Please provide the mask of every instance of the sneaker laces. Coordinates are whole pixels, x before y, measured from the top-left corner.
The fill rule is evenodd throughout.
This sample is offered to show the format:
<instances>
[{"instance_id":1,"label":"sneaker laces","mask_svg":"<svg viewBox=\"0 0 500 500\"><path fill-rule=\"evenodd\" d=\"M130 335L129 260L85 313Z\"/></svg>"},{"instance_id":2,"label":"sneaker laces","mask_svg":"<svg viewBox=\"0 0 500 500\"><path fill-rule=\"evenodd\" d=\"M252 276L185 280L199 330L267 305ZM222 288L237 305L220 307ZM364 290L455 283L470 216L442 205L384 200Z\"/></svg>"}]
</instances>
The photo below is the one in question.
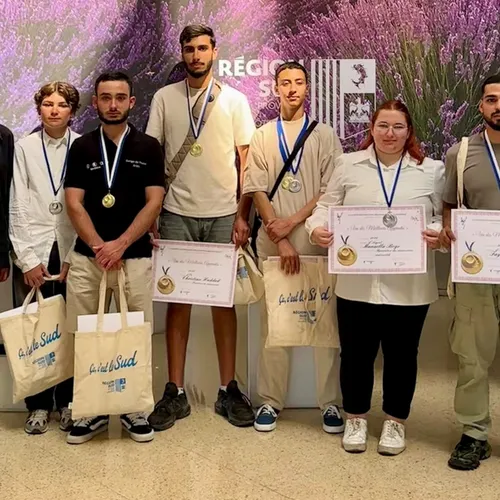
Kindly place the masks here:
<instances>
[{"instance_id":1,"label":"sneaker laces","mask_svg":"<svg viewBox=\"0 0 500 500\"><path fill-rule=\"evenodd\" d=\"M136 413L128 414L125 416L129 419L133 426L141 426L148 425L148 422L146 417L144 413L140 412Z\"/></svg>"},{"instance_id":2,"label":"sneaker laces","mask_svg":"<svg viewBox=\"0 0 500 500\"><path fill-rule=\"evenodd\" d=\"M342 418L338 409L335 405L331 405L324 411L323 416L327 417L331 417Z\"/></svg>"},{"instance_id":3,"label":"sneaker laces","mask_svg":"<svg viewBox=\"0 0 500 500\"><path fill-rule=\"evenodd\" d=\"M359 418L355 418L353 419L348 419L347 421L348 425L346 425L346 430L349 438L354 437L355 437L362 432L362 426L361 428L362 421L363 420Z\"/></svg>"},{"instance_id":4,"label":"sneaker laces","mask_svg":"<svg viewBox=\"0 0 500 500\"><path fill-rule=\"evenodd\" d=\"M94 417L83 417L74 422L74 427L85 427L89 426L91 422L96 418Z\"/></svg>"},{"instance_id":5,"label":"sneaker laces","mask_svg":"<svg viewBox=\"0 0 500 500\"><path fill-rule=\"evenodd\" d=\"M35 410L31 413L29 417L29 421L33 422L34 421L46 420L48 416L48 412L46 410L42 410L38 409L40 410Z\"/></svg>"},{"instance_id":6,"label":"sneaker laces","mask_svg":"<svg viewBox=\"0 0 500 500\"><path fill-rule=\"evenodd\" d=\"M394 421L386 421L386 424L384 429L384 433L390 440L402 439L404 438L402 430L399 423L398 423Z\"/></svg>"},{"instance_id":7,"label":"sneaker laces","mask_svg":"<svg viewBox=\"0 0 500 500\"><path fill-rule=\"evenodd\" d=\"M257 417L261 416L262 415L266 415L264 416L270 415L275 418L277 418L277 415L273 407L267 404L266 404L262 406L261 406L259 410L258 409Z\"/></svg>"}]
</instances>

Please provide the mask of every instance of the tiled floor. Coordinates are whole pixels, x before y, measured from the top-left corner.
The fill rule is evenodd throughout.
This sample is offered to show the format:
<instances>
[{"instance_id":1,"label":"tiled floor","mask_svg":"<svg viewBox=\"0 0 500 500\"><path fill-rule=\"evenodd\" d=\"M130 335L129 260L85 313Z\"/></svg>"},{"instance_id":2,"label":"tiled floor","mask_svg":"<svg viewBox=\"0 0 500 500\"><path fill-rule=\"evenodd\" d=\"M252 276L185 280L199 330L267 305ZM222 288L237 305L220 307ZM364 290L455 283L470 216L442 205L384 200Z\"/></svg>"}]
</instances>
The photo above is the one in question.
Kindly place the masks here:
<instances>
[{"instance_id":1,"label":"tiled floor","mask_svg":"<svg viewBox=\"0 0 500 500\"><path fill-rule=\"evenodd\" d=\"M449 352L444 325L449 319L449 308L443 303L433 306L421 345L420 376L412 414L408 423L408 448L401 456L392 458L379 456L375 451L382 422L380 407L380 386L376 388L369 425L370 437L368 452L360 455L350 455L341 450L340 437L327 435L321 430L319 410L285 410L275 433L260 434L251 429L235 429L213 413L209 405L216 393L200 383L195 401L199 401L191 417L177 423L171 430L157 434L153 443L137 444L121 433L118 422L114 419L109 435L101 435L92 442L79 446L68 446L55 421L45 436L26 436L22 430L24 414L0 413L0 499L69 500L216 500L258 499L263 500L293 499L334 500L479 499L500 500L500 435L498 431L500 390L499 371L495 369L492 375L492 413L496 425L491 434L494 455L476 471L464 473L448 469L446 463L450 452L461 434L452 412L455 377L455 360ZM164 377L162 336L155 336L155 391L161 393ZM199 363L213 370L215 362L211 351L202 350L203 357L198 358Z\"/></svg>"}]
</instances>

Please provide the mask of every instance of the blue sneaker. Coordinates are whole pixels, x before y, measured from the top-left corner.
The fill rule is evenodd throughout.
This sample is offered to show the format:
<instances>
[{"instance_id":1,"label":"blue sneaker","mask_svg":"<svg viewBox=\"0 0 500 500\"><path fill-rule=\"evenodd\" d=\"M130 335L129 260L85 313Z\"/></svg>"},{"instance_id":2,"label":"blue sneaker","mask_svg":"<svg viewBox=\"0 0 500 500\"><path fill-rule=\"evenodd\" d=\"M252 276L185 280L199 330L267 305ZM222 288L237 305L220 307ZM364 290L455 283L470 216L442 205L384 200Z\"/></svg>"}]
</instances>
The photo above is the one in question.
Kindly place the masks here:
<instances>
[{"instance_id":1,"label":"blue sneaker","mask_svg":"<svg viewBox=\"0 0 500 500\"><path fill-rule=\"evenodd\" d=\"M344 430L344 422L339 409L337 405L331 405L322 412L323 420L323 430L329 434L333 434L342 433Z\"/></svg>"},{"instance_id":2,"label":"blue sneaker","mask_svg":"<svg viewBox=\"0 0 500 500\"><path fill-rule=\"evenodd\" d=\"M268 432L273 431L276 427L276 422L278 417L278 413L271 405L265 404L258 409L256 418L254 423L254 427L257 431L262 432Z\"/></svg>"}]
</instances>

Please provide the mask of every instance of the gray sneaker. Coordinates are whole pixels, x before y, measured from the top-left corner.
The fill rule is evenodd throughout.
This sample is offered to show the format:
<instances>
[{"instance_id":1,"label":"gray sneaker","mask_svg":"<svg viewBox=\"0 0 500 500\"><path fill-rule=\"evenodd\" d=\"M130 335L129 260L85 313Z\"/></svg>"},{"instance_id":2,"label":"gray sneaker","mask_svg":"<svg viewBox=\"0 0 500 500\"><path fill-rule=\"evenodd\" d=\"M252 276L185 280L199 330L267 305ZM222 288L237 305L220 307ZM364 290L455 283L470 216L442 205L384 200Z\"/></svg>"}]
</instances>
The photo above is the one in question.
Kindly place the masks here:
<instances>
[{"instance_id":1,"label":"gray sneaker","mask_svg":"<svg viewBox=\"0 0 500 500\"><path fill-rule=\"evenodd\" d=\"M49 412L46 410L35 410L30 412L26 420L24 429L27 434L35 435L40 434L46 433L48 429L49 419Z\"/></svg>"},{"instance_id":2,"label":"gray sneaker","mask_svg":"<svg viewBox=\"0 0 500 500\"><path fill-rule=\"evenodd\" d=\"M69 432L71 429L73 425L72 414L71 410L67 407L63 407L60 411L60 420L59 427L61 431L65 432Z\"/></svg>"}]
</instances>

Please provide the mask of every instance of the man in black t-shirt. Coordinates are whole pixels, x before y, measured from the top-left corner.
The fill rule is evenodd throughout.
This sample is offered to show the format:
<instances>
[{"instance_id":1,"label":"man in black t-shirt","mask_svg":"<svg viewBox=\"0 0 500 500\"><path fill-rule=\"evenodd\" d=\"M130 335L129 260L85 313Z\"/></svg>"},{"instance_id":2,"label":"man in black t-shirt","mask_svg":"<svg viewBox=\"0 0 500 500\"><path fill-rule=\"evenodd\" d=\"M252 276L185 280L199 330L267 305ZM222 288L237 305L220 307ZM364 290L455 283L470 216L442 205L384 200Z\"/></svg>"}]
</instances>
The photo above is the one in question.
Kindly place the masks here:
<instances>
[{"instance_id":1,"label":"man in black t-shirt","mask_svg":"<svg viewBox=\"0 0 500 500\"><path fill-rule=\"evenodd\" d=\"M108 271L108 286L118 299L118 271L123 269L126 277L125 294L129 311L144 311L145 321L152 323L152 247L148 230L159 215L164 197L164 161L161 147L157 140L140 132L127 122L128 116L135 103L130 79L124 73L105 73L96 80L93 102L102 124L99 128L75 140L70 150L65 185L67 211L78 234L67 280L67 311L68 331L75 332L79 315L98 313L99 287L104 270ZM109 416L77 419L66 440L71 444L82 444L108 428ZM136 442L152 441L154 433L143 413L135 413L119 417L123 427Z\"/></svg>"}]
</instances>

